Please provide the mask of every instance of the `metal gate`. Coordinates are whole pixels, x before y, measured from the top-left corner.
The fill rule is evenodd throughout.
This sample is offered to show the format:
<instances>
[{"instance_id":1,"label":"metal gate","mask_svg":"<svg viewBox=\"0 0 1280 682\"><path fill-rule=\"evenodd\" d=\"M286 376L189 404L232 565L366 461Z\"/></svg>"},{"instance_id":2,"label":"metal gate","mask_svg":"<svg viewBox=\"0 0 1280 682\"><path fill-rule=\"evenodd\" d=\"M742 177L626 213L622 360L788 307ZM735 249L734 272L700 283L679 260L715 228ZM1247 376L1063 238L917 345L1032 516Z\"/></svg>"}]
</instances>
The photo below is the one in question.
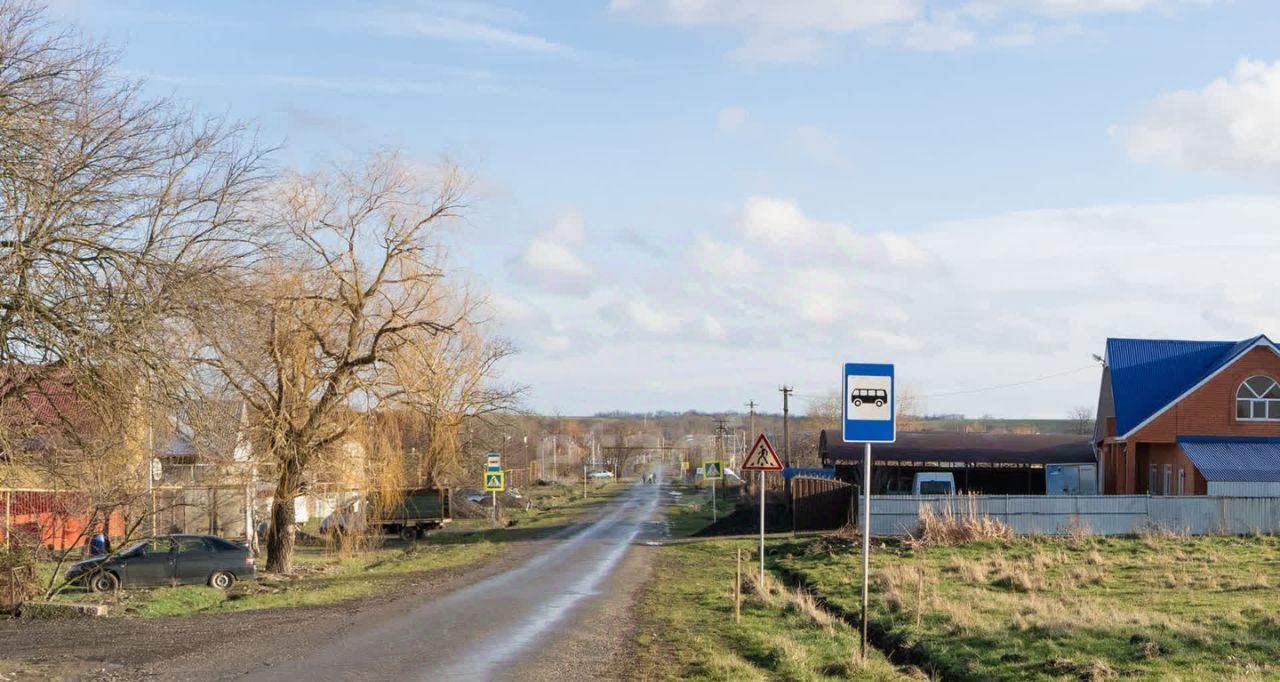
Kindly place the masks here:
<instances>
[{"instance_id":1,"label":"metal gate","mask_svg":"<svg viewBox=\"0 0 1280 682\"><path fill-rule=\"evenodd\" d=\"M823 478L797 476L791 480L794 518L796 530L828 530L842 527L852 519L853 505L852 485L841 481Z\"/></svg>"}]
</instances>

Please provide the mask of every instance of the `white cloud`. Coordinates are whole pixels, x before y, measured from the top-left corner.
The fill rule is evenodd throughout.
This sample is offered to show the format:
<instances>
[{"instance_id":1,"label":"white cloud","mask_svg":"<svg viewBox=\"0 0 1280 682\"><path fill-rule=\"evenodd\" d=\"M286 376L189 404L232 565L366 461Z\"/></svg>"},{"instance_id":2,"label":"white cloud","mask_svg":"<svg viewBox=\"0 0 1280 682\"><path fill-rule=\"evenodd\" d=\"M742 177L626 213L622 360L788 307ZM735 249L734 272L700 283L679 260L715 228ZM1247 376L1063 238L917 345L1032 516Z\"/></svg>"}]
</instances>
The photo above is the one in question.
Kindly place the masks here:
<instances>
[{"instance_id":1,"label":"white cloud","mask_svg":"<svg viewBox=\"0 0 1280 682\"><path fill-rule=\"evenodd\" d=\"M563 353L572 347L572 342L569 336L561 334L550 334L542 337L539 344L539 349L544 353L553 355Z\"/></svg>"},{"instance_id":2,"label":"white cloud","mask_svg":"<svg viewBox=\"0 0 1280 682\"><path fill-rule=\"evenodd\" d=\"M549 238L561 243L570 244L579 244L585 240L585 220L582 215L577 209L571 207L563 210L547 234Z\"/></svg>"},{"instance_id":3,"label":"white cloud","mask_svg":"<svg viewBox=\"0 0 1280 682\"><path fill-rule=\"evenodd\" d=\"M492 293L488 299L489 306L493 311L494 315L502 322L520 322L529 320L535 317L535 312L532 307L517 298L500 293Z\"/></svg>"},{"instance_id":4,"label":"white cloud","mask_svg":"<svg viewBox=\"0 0 1280 682\"><path fill-rule=\"evenodd\" d=\"M805 322L828 323L837 321L846 313L850 296L850 284L841 273L829 268L804 268L789 272L781 288L782 300L794 306L800 320Z\"/></svg>"},{"instance_id":5,"label":"white cloud","mask_svg":"<svg viewBox=\"0 0 1280 682\"><path fill-rule=\"evenodd\" d=\"M357 14L344 13L337 16L344 26L357 26L383 35L480 44L526 52L552 54L575 59L582 58L582 54L571 46L545 37L519 31L500 25L521 18L518 12L489 6L486 11L478 11L479 3L430 3L426 11L399 11L383 9L370 9Z\"/></svg>"},{"instance_id":6,"label":"white cloud","mask_svg":"<svg viewBox=\"0 0 1280 682\"><path fill-rule=\"evenodd\" d=\"M779 33L758 33L749 35L743 44L729 52L728 56L731 61L747 63L814 64L820 62L825 48L824 43L818 36L811 34Z\"/></svg>"},{"instance_id":7,"label":"white cloud","mask_svg":"<svg viewBox=\"0 0 1280 682\"><path fill-rule=\"evenodd\" d=\"M795 201L766 197L753 197L748 199L742 215L741 224L742 232L749 240L769 245L782 246L790 248L807 245L817 241L820 235L820 229L817 223L805 216Z\"/></svg>"},{"instance_id":8,"label":"white cloud","mask_svg":"<svg viewBox=\"0 0 1280 682\"><path fill-rule=\"evenodd\" d=\"M902 44L908 49L924 51L946 51L969 47L977 44L977 36L973 31L959 26L951 22L916 21L912 23L907 30Z\"/></svg>"},{"instance_id":9,"label":"white cloud","mask_svg":"<svg viewBox=\"0 0 1280 682\"><path fill-rule=\"evenodd\" d=\"M1054 417L1096 397L1098 376L1089 355L1100 351L1107 336L1238 339L1262 332L1280 335L1280 315L1268 301L1280 239L1280 198L1241 196L1169 204L1122 204L1028 211L923 225L912 231L878 232L808 213L797 202L756 196L743 205L770 206L814 240L799 248L790 248L783 234L767 232L768 250L732 219L684 245L690 254L741 252L756 255L762 268L696 268L686 259L650 261L630 279L637 284L582 301L552 300L548 314L574 330L573 344L552 367L530 360L528 382L565 389L567 372L592 377L584 386L583 409L678 406L724 409L726 396L745 395L787 380L809 394L826 391L840 362L860 358L895 361L901 377L918 385L924 395L1014 382L1079 367L1080 372L1015 389L929 399L930 410ZM631 393L594 388L601 385L639 387L650 380L666 388ZM654 335L679 339L678 354L667 344L654 343Z\"/></svg>"},{"instance_id":10,"label":"white cloud","mask_svg":"<svg viewBox=\"0 0 1280 682\"><path fill-rule=\"evenodd\" d=\"M666 335L676 332L680 326L680 322L677 317L660 311L643 301L636 301L627 305L626 312L631 321L642 329L653 334Z\"/></svg>"},{"instance_id":11,"label":"white cloud","mask_svg":"<svg viewBox=\"0 0 1280 682\"><path fill-rule=\"evenodd\" d=\"M1216 80L1199 90L1186 90L1163 95L1154 101L1130 124L1112 129L1113 133L1122 140L1130 156L1138 161L1160 163L1187 169L1241 172L1257 171L1273 173L1280 169L1280 62L1268 63L1244 59L1237 63L1230 75Z\"/></svg>"},{"instance_id":12,"label":"white cloud","mask_svg":"<svg viewBox=\"0 0 1280 682\"><path fill-rule=\"evenodd\" d=\"M585 239L585 227L581 216L577 211L570 209L563 212L551 228L535 237L526 247L515 263L514 272L519 279L549 293L584 295L590 292L593 284L593 270L575 250L581 246Z\"/></svg>"},{"instance_id":13,"label":"white cloud","mask_svg":"<svg viewBox=\"0 0 1280 682\"><path fill-rule=\"evenodd\" d=\"M757 29L781 31L818 30L842 32L855 31L903 20L915 16L919 10L918 0L877 0L870 2L850 2L846 0L793 0L786 2L770 0L611 0L610 13L687 26L732 24Z\"/></svg>"},{"instance_id":14,"label":"white cloud","mask_svg":"<svg viewBox=\"0 0 1280 682\"><path fill-rule=\"evenodd\" d=\"M759 265L742 244L727 244L703 237L694 242L693 260L699 267L712 274L727 276L737 276L760 271Z\"/></svg>"},{"instance_id":15,"label":"white cloud","mask_svg":"<svg viewBox=\"0 0 1280 682\"><path fill-rule=\"evenodd\" d=\"M717 128L722 132L734 132L740 128L746 121L747 117L747 112L744 108L735 106L722 108L717 115Z\"/></svg>"},{"instance_id":16,"label":"white cloud","mask_svg":"<svg viewBox=\"0 0 1280 682\"><path fill-rule=\"evenodd\" d=\"M922 342L908 335L869 328L856 331L854 336L872 346L877 346L892 351L917 351L925 347Z\"/></svg>"},{"instance_id":17,"label":"white cloud","mask_svg":"<svg viewBox=\"0 0 1280 682\"><path fill-rule=\"evenodd\" d=\"M261 78L268 83L304 88L309 88L349 93L369 93L387 95L416 94L440 94L446 90L441 84L432 82L398 79L372 78L349 78L291 75L266 75Z\"/></svg>"},{"instance_id":18,"label":"white cloud","mask_svg":"<svg viewBox=\"0 0 1280 682\"><path fill-rule=\"evenodd\" d=\"M686 28L722 26L738 30L743 43L729 52L729 58L739 61L786 63L815 63L840 39L858 35L870 42L896 45L915 50L953 50L988 44L1008 47L1029 45L1047 37L1061 37L1080 33L1074 21L1093 16L1158 11L1166 12L1213 4L1215 0L969 0L963 3L956 0L611 0L610 14L635 20L670 24Z\"/></svg>"},{"instance_id":19,"label":"white cloud","mask_svg":"<svg viewBox=\"0 0 1280 682\"><path fill-rule=\"evenodd\" d=\"M703 319L703 329L705 334L711 339L715 341L722 341L728 337L727 331L721 322L715 317L707 314Z\"/></svg>"}]
</instances>

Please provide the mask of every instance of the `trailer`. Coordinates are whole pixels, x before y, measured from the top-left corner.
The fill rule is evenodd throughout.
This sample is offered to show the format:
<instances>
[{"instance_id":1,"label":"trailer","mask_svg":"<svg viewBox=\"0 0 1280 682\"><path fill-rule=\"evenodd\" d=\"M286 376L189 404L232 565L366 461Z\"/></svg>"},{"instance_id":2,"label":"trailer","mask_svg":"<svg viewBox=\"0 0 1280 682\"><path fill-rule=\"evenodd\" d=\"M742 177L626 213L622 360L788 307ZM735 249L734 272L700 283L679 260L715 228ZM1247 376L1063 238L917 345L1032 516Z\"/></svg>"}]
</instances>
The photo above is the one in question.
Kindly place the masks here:
<instances>
[{"instance_id":1,"label":"trailer","mask_svg":"<svg viewBox=\"0 0 1280 682\"><path fill-rule=\"evenodd\" d=\"M451 521L450 489L445 487L424 487L395 491L385 494L375 492L347 503L324 519L319 527L322 534L375 531L380 533L397 535L407 541L416 540L427 532L441 528Z\"/></svg>"}]
</instances>

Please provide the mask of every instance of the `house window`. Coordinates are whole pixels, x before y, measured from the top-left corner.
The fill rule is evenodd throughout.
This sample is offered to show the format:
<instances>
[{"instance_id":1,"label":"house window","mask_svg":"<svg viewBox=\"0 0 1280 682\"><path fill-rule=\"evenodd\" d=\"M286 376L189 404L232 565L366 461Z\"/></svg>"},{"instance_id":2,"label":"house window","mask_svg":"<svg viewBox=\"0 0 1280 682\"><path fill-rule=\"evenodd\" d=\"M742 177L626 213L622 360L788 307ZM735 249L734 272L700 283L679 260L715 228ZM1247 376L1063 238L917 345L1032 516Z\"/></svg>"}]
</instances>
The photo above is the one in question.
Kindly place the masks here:
<instances>
[{"instance_id":1,"label":"house window","mask_svg":"<svg viewBox=\"0 0 1280 682\"><path fill-rule=\"evenodd\" d=\"M1158 494L1157 483L1157 464L1149 464L1148 481L1148 494Z\"/></svg>"},{"instance_id":2,"label":"house window","mask_svg":"<svg viewBox=\"0 0 1280 682\"><path fill-rule=\"evenodd\" d=\"M1185 495L1185 468L1179 468L1178 477L1178 495L1180 496Z\"/></svg>"},{"instance_id":3,"label":"house window","mask_svg":"<svg viewBox=\"0 0 1280 682\"><path fill-rule=\"evenodd\" d=\"M1280 383L1270 377L1262 376L1253 376L1244 381L1238 388L1236 404L1236 416L1238 420L1247 421L1280 421Z\"/></svg>"},{"instance_id":4,"label":"house window","mask_svg":"<svg viewBox=\"0 0 1280 682\"><path fill-rule=\"evenodd\" d=\"M1171 464L1164 464L1163 468L1162 495L1171 495L1172 489L1171 483L1172 481L1172 468Z\"/></svg>"}]
</instances>

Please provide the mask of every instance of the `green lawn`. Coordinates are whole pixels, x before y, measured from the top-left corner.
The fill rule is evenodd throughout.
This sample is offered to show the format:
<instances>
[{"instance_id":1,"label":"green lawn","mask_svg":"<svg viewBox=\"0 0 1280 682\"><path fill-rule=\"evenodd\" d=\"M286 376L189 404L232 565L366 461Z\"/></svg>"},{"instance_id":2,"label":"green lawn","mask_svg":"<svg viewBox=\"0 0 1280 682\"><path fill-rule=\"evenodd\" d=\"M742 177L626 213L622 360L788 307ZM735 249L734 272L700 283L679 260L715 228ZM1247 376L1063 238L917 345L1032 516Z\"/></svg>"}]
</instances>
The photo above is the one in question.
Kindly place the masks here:
<instances>
[{"instance_id":1,"label":"green lawn","mask_svg":"<svg viewBox=\"0 0 1280 682\"><path fill-rule=\"evenodd\" d=\"M910 660L947 679L1002 680L1137 678L1171 680L1280 679L1280 539L1274 536L1220 537L1149 536L1129 538L1029 538L1004 542L988 541L963 546L916 549L897 543L873 545L871 623L880 645L895 651L895 660ZM855 615L860 607L859 546L833 537L820 540L800 540L784 548L777 565L784 576L801 581L836 608Z\"/></svg>"},{"instance_id":2,"label":"green lawn","mask_svg":"<svg viewBox=\"0 0 1280 682\"><path fill-rule=\"evenodd\" d=\"M637 680L800 680L856 679L861 680L892 680L906 677L873 648L868 664L862 664L858 656L859 633L824 611L803 595L784 589L771 578L763 594L752 586L745 587L741 623L735 623L733 601L735 550L755 547L750 540L696 540L665 546L658 551L652 578L643 592L638 605L637 651L630 677ZM753 581L755 563L749 557L744 560L743 571Z\"/></svg>"},{"instance_id":3,"label":"green lawn","mask_svg":"<svg viewBox=\"0 0 1280 682\"><path fill-rule=\"evenodd\" d=\"M681 493L679 499L668 508L667 520L669 532L672 537L687 537L713 522L713 512L710 485L698 487L689 484L675 483L670 486L670 490ZM739 486L728 488L717 486L715 511L718 518L723 518L735 509L738 503L743 488Z\"/></svg>"}]
</instances>

